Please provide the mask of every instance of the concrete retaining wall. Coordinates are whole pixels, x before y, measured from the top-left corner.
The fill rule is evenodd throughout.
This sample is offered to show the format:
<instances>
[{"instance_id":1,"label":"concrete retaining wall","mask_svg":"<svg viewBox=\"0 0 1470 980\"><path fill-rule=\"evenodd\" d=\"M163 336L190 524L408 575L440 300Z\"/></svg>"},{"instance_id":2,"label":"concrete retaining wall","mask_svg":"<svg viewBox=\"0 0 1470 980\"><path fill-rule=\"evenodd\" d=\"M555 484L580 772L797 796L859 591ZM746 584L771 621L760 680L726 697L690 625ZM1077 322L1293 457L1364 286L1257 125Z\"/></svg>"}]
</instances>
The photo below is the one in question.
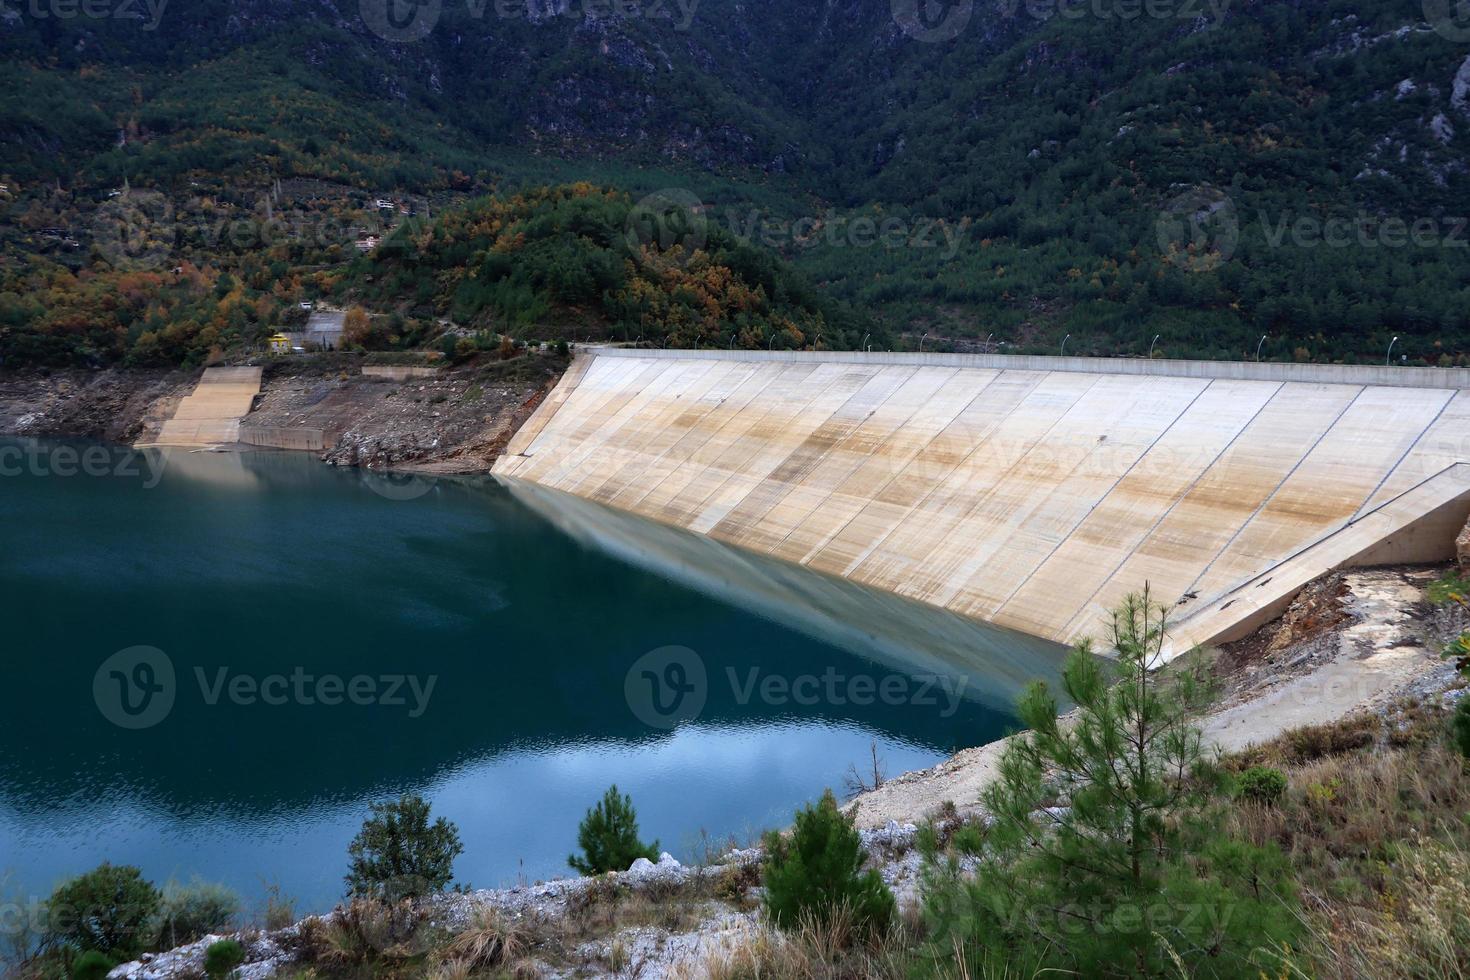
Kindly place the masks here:
<instances>
[{"instance_id":1,"label":"concrete retaining wall","mask_svg":"<svg viewBox=\"0 0 1470 980\"><path fill-rule=\"evenodd\" d=\"M586 498L797 564L1060 643L1091 635L1124 595L1150 585L1156 597L1177 608L1183 638L1210 642L1335 566L1378 556L1453 554L1453 523L1470 508L1470 372L1423 369L949 355L638 351L595 348L580 357L495 465L494 473Z\"/></svg>"},{"instance_id":2,"label":"concrete retaining wall","mask_svg":"<svg viewBox=\"0 0 1470 980\"><path fill-rule=\"evenodd\" d=\"M402 381L418 377L431 377L440 373L438 368L430 367L395 366L364 366L361 371L362 375L368 377L376 377L394 381Z\"/></svg>"},{"instance_id":3,"label":"concrete retaining wall","mask_svg":"<svg viewBox=\"0 0 1470 980\"><path fill-rule=\"evenodd\" d=\"M322 451L335 444L335 437L320 429L293 427L241 426L239 430L239 441L253 446L305 451Z\"/></svg>"}]
</instances>

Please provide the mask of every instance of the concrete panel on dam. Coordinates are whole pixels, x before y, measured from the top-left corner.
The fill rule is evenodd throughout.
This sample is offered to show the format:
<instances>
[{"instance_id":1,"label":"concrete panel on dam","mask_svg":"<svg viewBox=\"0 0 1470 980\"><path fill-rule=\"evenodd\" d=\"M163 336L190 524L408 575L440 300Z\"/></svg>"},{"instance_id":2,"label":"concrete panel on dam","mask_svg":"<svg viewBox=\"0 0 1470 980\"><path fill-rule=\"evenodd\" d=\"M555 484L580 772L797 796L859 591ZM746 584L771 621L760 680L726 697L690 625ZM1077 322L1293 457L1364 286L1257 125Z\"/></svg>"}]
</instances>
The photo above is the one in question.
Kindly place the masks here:
<instances>
[{"instance_id":1,"label":"concrete panel on dam","mask_svg":"<svg viewBox=\"0 0 1470 980\"><path fill-rule=\"evenodd\" d=\"M1269 614L1312 577L1343 564L1371 560L1424 560L1452 555L1454 533L1439 534L1470 508L1470 372L1457 370L988 356L602 350L584 352L495 466L496 474L558 490L974 618L1064 644L1094 633L1105 611L1147 582L1175 611L1180 641L1216 641Z\"/></svg>"}]
</instances>

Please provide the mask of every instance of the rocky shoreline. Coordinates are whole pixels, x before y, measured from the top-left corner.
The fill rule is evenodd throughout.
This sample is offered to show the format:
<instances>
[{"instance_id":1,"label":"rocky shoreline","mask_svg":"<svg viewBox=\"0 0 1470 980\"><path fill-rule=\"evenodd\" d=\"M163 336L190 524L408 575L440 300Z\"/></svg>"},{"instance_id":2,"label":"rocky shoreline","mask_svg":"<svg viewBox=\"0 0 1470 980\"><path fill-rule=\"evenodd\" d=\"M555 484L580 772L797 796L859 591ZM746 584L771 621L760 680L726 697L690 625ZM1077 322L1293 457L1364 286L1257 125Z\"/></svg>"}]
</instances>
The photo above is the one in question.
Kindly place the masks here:
<instances>
[{"instance_id":1,"label":"rocky shoreline","mask_svg":"<svg viewBox=\"0 0 1470 980\"><path fill-rule=\"evenodd\" d=\"M326 463L376 469L423 467L446 473L486 472L515 432L564 371L566 360L548 352L526 352L508 361L487 354L424 376L395 379L364 374L365 357L330 353L266 361L260 395L241 429L273 432L299 430L320 434L324 448L315 450ZM153 438L198 381L199 371L131 368L0 371L0 434L36 437L88 438L128 445ZM247 450L272 443L264 441L238 449Z\"/></svg>"}]
</instances>

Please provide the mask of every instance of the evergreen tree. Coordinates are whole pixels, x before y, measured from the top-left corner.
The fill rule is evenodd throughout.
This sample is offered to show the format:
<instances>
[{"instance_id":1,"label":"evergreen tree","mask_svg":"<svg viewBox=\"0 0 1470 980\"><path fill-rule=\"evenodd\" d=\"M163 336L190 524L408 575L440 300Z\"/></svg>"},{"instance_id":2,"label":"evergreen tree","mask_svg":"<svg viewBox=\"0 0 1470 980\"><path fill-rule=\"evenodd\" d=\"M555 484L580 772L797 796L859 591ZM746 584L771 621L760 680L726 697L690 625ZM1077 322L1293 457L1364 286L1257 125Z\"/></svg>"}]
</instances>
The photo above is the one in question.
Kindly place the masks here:
<instances>
[{"instance_id":1,"label":"evergreen tree","mask_svg":"<svg viewBox=\"0 0 1470 980\"><path fill-rule=\"evenodd\" d=\"M656 861L659 851L657 841L646 845L639 840L636 812L629 796L620 795L615 784L609 788L602 800L589 810L579 826L578 843L584 855L569 855L568 864L581 875L595 875L613 871L626 871L638 857Z\"/></svg>"},{"instance_id":2,"label":"evergreen tree","mask_svg":"<svg viewBox=\"0 0 1470 980\"><path fill-rule=\"evenodd\" d=\"M1079 707L1074 717L1059 719L1057 701L1043 683L1032 686L1019 705L1023 724L1032 730L1014 740L1001 758L999 778L982 796L993 821L973 848L981 858L974 880L963 877L955 860L930 862L927 910L938 934L936 951L953 950L955 943L977 947L977 957L1014 958L1091 976L1202 975L1252 975L1263 952L1291 938L1293 894L1281 854L1228 839L1211 796L1223 786L1222 774L1210 764L1193 717L1206 703L1208 689L1197 663L1180 670L1157 671L1166 634L1165 611L1145 593L1129 597L1112 617L1111 642L1117 657L1115 670L1107 670L1084 642L1067 658L1062 677L1063 692ZM1061 795L1069 805L1049 807Z\"/></svg>"},{"instance_id":3,"label":"evergreen tree","mask_svg":"<svg viewBox=\"0 0 1470 980\"><path fill-rule=\"evenodd\" d=\"M453 878L453 862L463 851L457 828L442 817L430 824L430 805L421 797L409 793L396 802L371 804L371 815L349 847L352 868L346 879L349 893L393 901L420 896L445 889Z\"/></svg>"}]
</instances>

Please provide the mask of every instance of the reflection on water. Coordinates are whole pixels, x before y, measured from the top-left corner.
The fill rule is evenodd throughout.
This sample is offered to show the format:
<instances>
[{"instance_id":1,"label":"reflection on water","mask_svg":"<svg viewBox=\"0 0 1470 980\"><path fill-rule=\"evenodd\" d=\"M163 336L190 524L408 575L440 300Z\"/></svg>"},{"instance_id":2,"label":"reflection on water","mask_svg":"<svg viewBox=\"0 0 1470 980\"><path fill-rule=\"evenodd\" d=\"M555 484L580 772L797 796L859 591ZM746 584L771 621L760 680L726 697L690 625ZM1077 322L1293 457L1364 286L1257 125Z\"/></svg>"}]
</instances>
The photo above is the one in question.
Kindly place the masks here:
<instances>
[{"instance_id":1,"label":"reflection on water","mask_svg":"<svg viewBox=\"0 0 1470 980\"><path fill-rule=\"evenodd\" d=\"M0 756L0 866L24 892L44 895L58 879L106 860L139 864L152 879L221 879L253 898L272 880L313 909L340 895L346 847L372 800L415 789L460 826L467 850L456 866L461 880L484 887L564 873L580 815L612 781L633 794L646 834L687 856L701 831L720 838L778 824L877 747L890 773L931 764L958 748L994 739L1014 723L986 672L1011 679L1003 650L957 662L952 627L905 620L906 644L871 628L892 618L881 597L872 623L829 633L805 606L827 586L782 582L800 602L783 612L777 595L752 600L745 583L726 592L650 561L634 564L544 519L491 480L442 480L409 488L360 471L331 469L304 455L168 453L153 470L131 454L113 453L111 470L68 477L31 464L0 478L0 590L10 611ZM161 651L176 676L173 706L155 727L125 731L104 718L92 687L100 664L119 651L141 645ZM693 650L707 677L700 710L673 729L644 723L629 706L629 669L641 656L667 645ZM968 674L964 699L795 698L790 683L805 677L908 679L938 667L953 684ZM382 696L397 677L401 703L322 703L322 679L365 680ZM642 552L667 555L665 529L654 529ZM852 592L839 618L851 622L864 601ZM1037 674L1050 674L1056 664L1028 647ZM429 695L418 717L408 678ZM760 683L774 676L788 686L782 698ZM636 524L618 521L620 539L634 541ZM59 443L28 444L44 458Z\"/></svg>"}]
</instances>

